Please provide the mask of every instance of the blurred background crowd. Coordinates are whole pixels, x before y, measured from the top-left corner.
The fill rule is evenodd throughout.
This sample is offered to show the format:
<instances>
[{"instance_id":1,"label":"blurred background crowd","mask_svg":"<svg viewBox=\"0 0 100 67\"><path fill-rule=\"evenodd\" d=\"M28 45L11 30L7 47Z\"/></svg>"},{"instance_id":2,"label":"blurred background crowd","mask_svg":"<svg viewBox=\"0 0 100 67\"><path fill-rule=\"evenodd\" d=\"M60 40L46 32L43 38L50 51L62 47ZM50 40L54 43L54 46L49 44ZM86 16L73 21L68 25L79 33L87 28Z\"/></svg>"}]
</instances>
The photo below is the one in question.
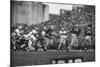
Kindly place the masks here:
<instances>
[{"instance_id":1,"label":"blurred background crowd","mask_svg":"<svg viewBox=\"0 0 100 67\"><path fill-rule=\"evenodd\" d=\"M76 8L78 9L72 9L74 10L70 11L61 10L61 14L59 15L50 14L49 20L44 22L38 23L33 25L32 23L32 25L22 24L17 24L11 27L11 50L14 51L38 51L55 50L67 50L65 51L72 50L94 50L95 48L95 6L89 6L85 5L87 6Z\"/></svg>"}]
</instances>

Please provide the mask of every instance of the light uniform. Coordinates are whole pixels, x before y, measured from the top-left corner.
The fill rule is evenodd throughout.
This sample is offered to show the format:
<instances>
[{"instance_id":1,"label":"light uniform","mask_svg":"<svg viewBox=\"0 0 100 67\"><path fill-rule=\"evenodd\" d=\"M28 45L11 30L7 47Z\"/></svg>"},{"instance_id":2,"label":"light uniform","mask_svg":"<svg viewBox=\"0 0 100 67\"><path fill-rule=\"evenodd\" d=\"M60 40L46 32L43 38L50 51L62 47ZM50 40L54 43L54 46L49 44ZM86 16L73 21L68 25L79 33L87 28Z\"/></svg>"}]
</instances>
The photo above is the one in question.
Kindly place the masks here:
<instances>
[{"instance_id":1,"label":"light uniform","mask_svg":"<svg viewBox=\"0 0 100 67\"><path fill-rule=\"evenodd\" d=\"M71 43L70 46L78 46L78 42L76 34L72 34L71 37L72 41L71 39Z\"/></svg>"},{"instance_id":2,"label":"light uniform","mask_svg":"<svg viewBox=\"0 0 100 67\"><path fill-rule=\"evenodd\" d=\"M19 36L20 36L20 30L19 29L15 29L16 34Z\"/></svg>"},{"instance_id":3,"label":"light uniform","mask_svg":"<svg viewBox=\"0 0 100 67\"><path fill-rule=\"evenodd\" d=\"M45 36L46 32L44 31L41 32L42 36Z\"/></svg>"},{"instance_id":4,"label":"light uniform","mask_svg":"<svg viewBox=\"0 0 100 67\"><path fill-rule=\"evenodd\" d=\"M61 31L59 32L60 36L60 41L58 49L60 49L63 42L64 46L66 41L67 36L67 34L66 36L67 31Z\"/></svg>"},{"instance_id":5,"label":"light uniform","mask_svg":"<svg viewBox=\"0 0 100 67\"><path fill-rule=\"evenodd\" d=\"M35 29L33 30L30 32L29 32L27 36L29 36L33 34L37 34L37 31Z\"/></svg>"},{"instance_id":6,"label":"light uniform","mask_svg":"<svg viewBox=\"0 0 100 67\"><path fill-rule=\"evenodd\" d=\"M29 32L30 33L26 35L26 38L29 39L28 45L30 49L30 50L34 50L35 49L31 46L34 45L33 43L36 39L37 38L33 35L37 33L36 30L31 30L33 31Z\"/></svg>"}]
</instances>

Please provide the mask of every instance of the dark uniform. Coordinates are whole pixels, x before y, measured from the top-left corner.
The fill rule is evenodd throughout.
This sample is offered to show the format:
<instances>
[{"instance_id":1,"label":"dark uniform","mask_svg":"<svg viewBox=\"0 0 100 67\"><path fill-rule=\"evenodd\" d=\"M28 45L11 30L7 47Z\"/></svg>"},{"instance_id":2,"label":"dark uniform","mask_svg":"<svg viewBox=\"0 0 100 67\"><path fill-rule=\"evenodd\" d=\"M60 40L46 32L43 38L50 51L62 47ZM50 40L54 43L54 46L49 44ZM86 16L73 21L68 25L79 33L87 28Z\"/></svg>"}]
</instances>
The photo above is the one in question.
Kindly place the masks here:
<instances>
[{"instance_id":1,"label":"dark uniform","mask_svg":"<svg viewBox=\"0 0 100 67\"><path fill-rule=\"evenodd\" d=\"M80 29L76 27L77 28L73 28L71 32L72 33L77 35L78 37L80 34L81 30Z\"/></svg>"},{"instance_id":2,"label":"dark uniform","mask_svg":"<svg viewBox=\"0 0 100 67\"><path fill-rule=\"evenodd\" d=\"M91 36L92 35L92 31L89 29L88 28L85 32L85 36Z\"/></svg>"},{"instance_id":3,"label":"dark uniform","mask_svg":"<svg viewBox=\"0 0 100 67\"><path fill-rule=\"evenodd\" d=\"M87 28L87 30L86 28L84 32L85 34L85 38L89 43L90 47L92 45L91 40L92 33L91 28Z\"/></svg>"},{"instance_id":4,"label":"dark uniform","mask_svg":"<svg viewBox=\"0 0 100 67\"><path fill-rule=\"evenodd\" d=\"M52 34L53 30L49 28L48 30L45 30L46 34L46 38L47 37L51 39Z\"/></svg>"},{"instance_id":5,"label":"dark uniform","mask_svg":"<svg viewBox=\"0 0 100 67\"><path fill-rule=\"evenodd\" d=\"M72 49L72 46L76 46L74 47L78 46L79 41L78 40L78 35L79 37L81 30L77 27L73 27L75 28L72 28L71 34L72 32L71 37L71 42L69 46L69 49Z\"/></svg>"}]
</instances>

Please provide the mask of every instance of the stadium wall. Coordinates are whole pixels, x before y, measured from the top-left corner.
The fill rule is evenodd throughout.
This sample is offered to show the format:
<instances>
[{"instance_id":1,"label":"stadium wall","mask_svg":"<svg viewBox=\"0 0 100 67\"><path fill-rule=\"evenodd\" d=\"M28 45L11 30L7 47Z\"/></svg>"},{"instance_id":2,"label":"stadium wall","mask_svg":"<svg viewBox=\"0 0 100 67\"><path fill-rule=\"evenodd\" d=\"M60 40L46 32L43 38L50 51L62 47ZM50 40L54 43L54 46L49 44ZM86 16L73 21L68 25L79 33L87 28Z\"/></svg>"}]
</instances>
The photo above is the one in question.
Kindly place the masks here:
<instances>
[{"instance_id":1,"label":"stadium wall","mask_svg":"<svg viewBox=\"0 0 100 67\"><path fill-rule=\"evenodd\" d=\"M49 6L47 5L45 5L39 2L35 2L27 1L29 2L25 1L27 2L23 1L12 1L11 4L11 21L12 25L15 25L17 23L21 24L25 24L29 25L38 23L49 20Z\"/></svg>"}]
</instances>

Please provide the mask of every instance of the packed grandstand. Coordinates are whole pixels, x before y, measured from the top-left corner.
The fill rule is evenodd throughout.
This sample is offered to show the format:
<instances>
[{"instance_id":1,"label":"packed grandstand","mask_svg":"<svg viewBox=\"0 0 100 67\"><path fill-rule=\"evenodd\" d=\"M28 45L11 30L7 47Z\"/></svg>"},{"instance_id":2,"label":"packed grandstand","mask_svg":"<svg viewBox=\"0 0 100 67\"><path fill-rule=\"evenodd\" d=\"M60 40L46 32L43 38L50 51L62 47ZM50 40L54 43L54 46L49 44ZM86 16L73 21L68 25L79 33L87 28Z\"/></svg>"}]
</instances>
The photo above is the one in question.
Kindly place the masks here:
<instances>
[{"instance_id":1,"label":"packed grandstand","mask_svg":"<svg viewBox=\"0 0 100 67\"><path fill-rule=\"evenodd\" d=\"M90 50L90 49L94 50L95 48L95 7L93 6L85 5L85 6L80 8L74 9L71 11L65 11L62 15L62 12L60 15L56 15L50 14L50 20L36 24L32 25L34 24L28 26L27 24L17 24L11 27L11 51L38 51L55 50L67 50L65 51L72 50Z\"/></svg>"}]
</instances>

